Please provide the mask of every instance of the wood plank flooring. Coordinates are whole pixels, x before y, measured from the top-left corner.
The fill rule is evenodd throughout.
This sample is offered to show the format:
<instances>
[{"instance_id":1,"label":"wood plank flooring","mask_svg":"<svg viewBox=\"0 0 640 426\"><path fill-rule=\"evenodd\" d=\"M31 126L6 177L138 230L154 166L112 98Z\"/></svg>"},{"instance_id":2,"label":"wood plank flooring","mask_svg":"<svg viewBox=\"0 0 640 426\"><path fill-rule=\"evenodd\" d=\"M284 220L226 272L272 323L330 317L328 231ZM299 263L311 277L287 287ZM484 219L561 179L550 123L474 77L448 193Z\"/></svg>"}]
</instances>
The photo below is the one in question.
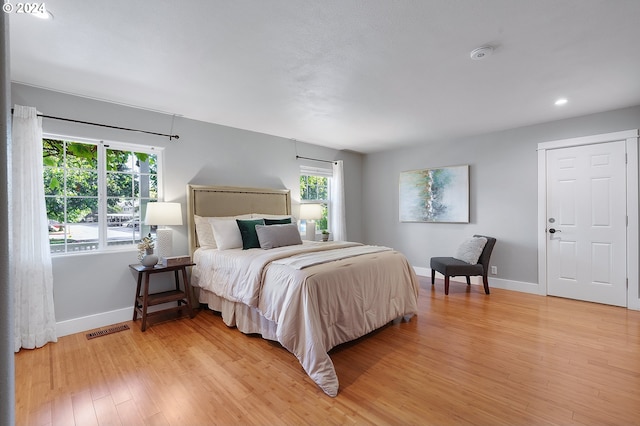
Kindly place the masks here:
<instances>
[{"instance_id":1,"label":"wood plank flooring","mask_svg":"<svg viewBox=\"0 0 640 426\"><path fill-rule=\"evenodd\" d=\"M324 424L429 425L640 425L640 312L596 304L495 289L486 297L481 287L452 282L449 296L444 296L442 280L434 288L422 277L418 316L407 323L392 324L357 341L335 348L331 354L341 384L337 398L327 397L304 373L296 358L279 345L226 327L219 316L204 310L194 317L154 324L142 334L139 322L128 324L132 329L88 340L83 333L64 337L38 350L23 350L16 355L16 420L18 425L234 425Z\"/></svg>"}]
</instances>

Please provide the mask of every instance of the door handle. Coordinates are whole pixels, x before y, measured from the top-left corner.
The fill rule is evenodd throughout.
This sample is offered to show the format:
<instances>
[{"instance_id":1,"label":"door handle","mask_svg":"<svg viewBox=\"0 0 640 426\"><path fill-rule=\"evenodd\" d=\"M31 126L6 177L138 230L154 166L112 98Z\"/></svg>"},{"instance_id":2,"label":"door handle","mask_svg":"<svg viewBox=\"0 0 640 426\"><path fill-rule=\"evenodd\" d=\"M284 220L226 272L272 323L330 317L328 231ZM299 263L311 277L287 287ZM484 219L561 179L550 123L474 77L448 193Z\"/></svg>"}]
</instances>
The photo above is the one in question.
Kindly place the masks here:
<instances>
[{"instance_id":1,"label":"door handle","mask_svg":"<svg viewBox=\"0 0 640 426\"><path fill-rule=\"evenodd\" d=\"M557 230L553 228L551 228L547 231L552 234L553 234L557 232L562 232L561 230Z\"/></svg>"}]
</instances>

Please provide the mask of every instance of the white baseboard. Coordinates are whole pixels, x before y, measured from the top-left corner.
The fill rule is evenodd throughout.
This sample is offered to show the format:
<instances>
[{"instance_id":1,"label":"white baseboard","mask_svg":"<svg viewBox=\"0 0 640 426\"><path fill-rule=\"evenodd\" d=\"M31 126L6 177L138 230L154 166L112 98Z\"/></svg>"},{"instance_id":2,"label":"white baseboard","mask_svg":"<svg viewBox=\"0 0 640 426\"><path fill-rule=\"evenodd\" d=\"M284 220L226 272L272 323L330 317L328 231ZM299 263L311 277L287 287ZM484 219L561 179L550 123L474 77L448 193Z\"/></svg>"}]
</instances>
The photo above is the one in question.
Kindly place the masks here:
<instances>
[{"instance_id":1,"label":"white baseboard","mask_svg":"<svg viewBox=\"0 0 640 426\"><path fill-rule=\"evenodd\" d=\"M536 294L540 294L539 284L509 280L489 276L489 284L490 288L497 288L522 292ZM431 277L431 268L417 267L413 267L417 275L429 278ZM481 277L471 277L470 282L474 285L482 285ZM462 282L464 282L464 278L462 278Z\"/></svg>"},{"instance_id":2,"label":"white baseboard","mask_svg":"<svg viewBox=\"0 0 640 426\"><path fill-rule=\"evenodd\" d=\"M131 320L133 311L132 307L120 309L73 319L57 322L57 336L60 337L124 322ZM539 294L539 285L535 283L529 283L490 277L489 280L490 287L524 292L528 293ZM416 274L420 276L430 278L431 274L431 269L422 267L414 267ZM471 283L477 285L481 285L481 281L480 277L471 277Z\"/></svg>"},{"instance_id":3,"label":"white baseboard","mask_svg":"<svg viewBox=\"0 0 640 426\"><path fill-rule=\"evenodd\" d=\"M133 311L133 307L130 307L121 309L83 317L57 322L56 327L57 336L62 337L68 335L73 334L128 321L132 319Z\"/></svg>"},{"instance_id":4,"label":"white baseboard","mask_svg":"<svg viewBox=\"0 0 640 426\"><path fill-rule=\"evenodd\" d=\"M431 268L419 267L414 266L413 268L416 274L423 277L431 277Z\"/></svg>"},{"instance_id":5,"label":"white baseboard","mask_svg":"<svg viewBox=\"0 0 640 426\"><path fill-rule=\"evenodd\" d=\"M540 294L539 288L539 284L535 283L531 283L518 281L509 280L498 278L493 278L489 277L489 284L490 288L497 288L528 293L535 294Z\"/></svg>"}]
</instances>

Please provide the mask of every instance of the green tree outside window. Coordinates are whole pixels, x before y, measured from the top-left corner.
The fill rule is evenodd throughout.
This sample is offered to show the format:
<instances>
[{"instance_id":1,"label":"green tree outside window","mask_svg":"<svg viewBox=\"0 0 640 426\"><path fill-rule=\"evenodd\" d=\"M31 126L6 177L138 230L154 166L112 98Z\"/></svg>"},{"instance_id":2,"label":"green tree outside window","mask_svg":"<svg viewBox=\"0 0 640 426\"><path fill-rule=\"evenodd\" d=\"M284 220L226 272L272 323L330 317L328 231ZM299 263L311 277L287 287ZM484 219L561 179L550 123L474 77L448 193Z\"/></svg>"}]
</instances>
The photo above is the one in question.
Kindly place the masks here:
<instances>
[{"instance_id":1,"label":"green tree outside window","mask_svg":"<svg viewBox=\"0 0 640 426\"><path fill-rule=\"evenodd\" d=\"M316 221L316 231L328 230L328 214L329 192L329 178L321 176L309 175L300 175L300 187L301 201L304 203L317 203L322 205L322 218Z\"/></svg>"},{"instance_id":2,"label":"green tree outside window","mask_svg":"<svg viewBox=\"0 0 640 426\"><path fill-rule=\"evenodd\" d=\"M45 138L43 142L43 177L51 250L56 253L62 252L96 250L105 245L136 244L143 232L149 232L141 222L147 202L158 201L158 156L150 153L104 147L98 144Z\"/></svg>"}]
</instances>

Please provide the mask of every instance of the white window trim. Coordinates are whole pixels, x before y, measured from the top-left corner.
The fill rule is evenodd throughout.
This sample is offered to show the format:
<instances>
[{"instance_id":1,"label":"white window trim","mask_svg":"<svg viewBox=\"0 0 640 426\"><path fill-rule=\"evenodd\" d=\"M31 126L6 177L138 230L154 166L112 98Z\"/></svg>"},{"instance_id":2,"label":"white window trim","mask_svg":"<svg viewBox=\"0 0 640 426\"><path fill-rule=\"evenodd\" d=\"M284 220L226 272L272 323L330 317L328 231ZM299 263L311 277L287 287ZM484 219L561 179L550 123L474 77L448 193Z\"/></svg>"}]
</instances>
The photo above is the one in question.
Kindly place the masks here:
<instances>
[{"instance_id":1,"label":"white window trim","mask_svg":"<svg viewBox=\"0 0 640 426\"><path fill-rule=\"evenodd\" d=\"M119 150L139 152L149 154L155 154L157 158L158 201L164 201L164 154L163 156L164 148L155 146L115 141L109 141L93 139L43 132L43 139L51 139L90 144L96 145L101 153L98 156L98 166L99 182L106 182L107 174L105 161L107 148ZM107 224L106 220L99 221L99 238L98 249L94 250L78 252L73 251L69 252L61 252L51 253L51 257L60 257L95 254L109 252L122 252L126 251L137 250L136 244L126 245L115 245L109 246L107 243ZM98 192L98 213L99 217L106 218L107 206L106 186L99 185Z\"/></svg>"},{"instance_id":2,"label":"white window trim","mask_svg":"<svg viewBox=\"0 0 640 426\"><path fill-rule=\"evenodd\" d=\"M328 178L327 193L327 199L300 200L300 204L317 204L318 202L322 202L327 204L327 226L330 230L331 222L330 212L331 210L331 204L332 202L330 197L333 173L333 168L324 168L301 165L300 168L300 172L299 176L313 176L324 177ZM316 228L316 236L321 232ZM304 221L306 227L306 221L301 219L301 222Z\"/></svg>"},{"instance_id":3,"label":"white window trim","mask_svg":"<svg viewBox=\"0 0 640 426\"><path fill-rule=\"evenodd\" d=\"M323 168L300 165L300 175L318 176L331 178L333 175L333 168Z\"/></svg>"}]
</instances>

